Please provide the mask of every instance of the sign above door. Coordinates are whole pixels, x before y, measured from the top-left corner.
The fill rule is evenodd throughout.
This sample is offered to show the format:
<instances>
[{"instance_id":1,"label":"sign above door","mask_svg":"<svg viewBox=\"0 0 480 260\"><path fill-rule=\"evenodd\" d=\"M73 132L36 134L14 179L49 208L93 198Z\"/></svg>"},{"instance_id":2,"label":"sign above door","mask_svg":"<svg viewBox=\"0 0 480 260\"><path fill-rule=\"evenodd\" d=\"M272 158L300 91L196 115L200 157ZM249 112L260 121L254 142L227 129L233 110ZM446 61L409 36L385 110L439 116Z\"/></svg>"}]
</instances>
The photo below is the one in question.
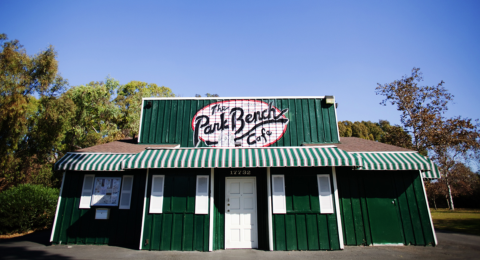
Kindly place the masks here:
<instances>
[{"instance_id":1,"label":"sign above door","mask_svg":"<svg viewBox=\"0 0 480 260\"><path fill-rule=\"evenodd\" d=\"M237 146L244 147L266 147L278 141L285 133L289 119L285 116L288 112L288 108L282 109L273 106L273 102L268 103L258 100L227 100L210 104L200 109L194 116L191 123L194 135L193 140L195 148L203 141L206 145L216 147L233 147Z\"/></svg>"}]
</instances>

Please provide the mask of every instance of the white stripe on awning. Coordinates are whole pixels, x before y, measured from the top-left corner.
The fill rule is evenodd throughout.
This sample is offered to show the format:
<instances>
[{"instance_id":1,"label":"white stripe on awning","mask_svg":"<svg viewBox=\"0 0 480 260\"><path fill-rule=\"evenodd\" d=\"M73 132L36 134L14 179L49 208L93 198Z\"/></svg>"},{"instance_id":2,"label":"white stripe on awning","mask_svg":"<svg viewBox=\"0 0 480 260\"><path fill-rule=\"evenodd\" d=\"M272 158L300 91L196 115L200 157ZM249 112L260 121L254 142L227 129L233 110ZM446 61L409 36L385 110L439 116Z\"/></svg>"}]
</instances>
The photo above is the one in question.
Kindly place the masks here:
<instances>
[{"instance_id":1,"label":"white stripe on awning","mask_svg":"<svg viewBox=\"0 0 480 260\"><path fill-rule=\"evenodd\" d=\"M418 153L414 152L363 152L359 153L349 153L354 155L363 160L363 166L357 170L421 170L423 178L440 178L440 173L437 166L428 158L424 157Z\"/></svg>"},{"instance_id":2,"label":"white stripe on awning","mask_svg":"<svg viewBox=\"0 0 480 260\"><path fill-rule=\"evenodd\" d=\"M279 167L312 166L362 166L362 159L334 147L277 147L265 149L259 148L198 148L196 149L188 148L149 150L143 152L135 155L124 161L124 169L153 168L208 168L212 167L216 168L251 167ZM149 156L155 157L155 160L151 160Z\"/></svg>"},{"instance_id":3,"label":"white stripe on awning","mask_svg":"<svg viewBox=\"0 0 480 260\"><path fill-rule=\"evenodd\" d=\"M54 170L65 170L88 171L118 171L122 170L122 162L126 159L134 155L135 154L111 154L89 153L68 153L58 161L54 166Z\"/></svg>"}]
</instances>

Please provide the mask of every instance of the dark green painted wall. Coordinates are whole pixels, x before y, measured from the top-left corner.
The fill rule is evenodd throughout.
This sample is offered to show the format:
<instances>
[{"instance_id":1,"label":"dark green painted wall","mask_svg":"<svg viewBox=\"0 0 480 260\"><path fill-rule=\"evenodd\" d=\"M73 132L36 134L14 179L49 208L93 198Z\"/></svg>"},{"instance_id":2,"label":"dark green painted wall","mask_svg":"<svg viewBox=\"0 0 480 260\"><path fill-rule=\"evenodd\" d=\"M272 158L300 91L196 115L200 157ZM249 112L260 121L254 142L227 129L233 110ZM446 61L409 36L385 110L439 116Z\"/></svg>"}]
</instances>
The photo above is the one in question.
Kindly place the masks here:
<instances>
[{"instance_id":1,"label":"dark green painted wall","mask_svg":"<svg viewBox=\"0 0 480 260\"><path fill-rule=\"evenodd\" d=\"M111 245L123 246L137 249L140 237L145 179L145 170L137 170L139 171L119 172L78 172L70 171L66 172L65 177L62 197L59 208L53 241L54 244L88 244ZM133 190L130 209L119 209L118 206L114 207L109 207L101 206L101 208L110 208L110 220L95 220L95 207L88 209L79 209L79 204L81 195L81 191L85 174L95 174L95 177L121 177L125 174L134 176Z\"/></svg>"},{"instance_id":2,"label":"dark green painted wall","mask_svg":"<svg viewBox=\"0 0 480 260\"><path fill-rule=\"evenodd\" d=\"M143 116L141 120L141 130L139 143L148 144L179 144L183 147L193 147L193 131L191 126L192 120L197 111L209 104L220 101L216 99L208 100L203 99L195 100L172 99L170 100L145 100L143 105ZM304 143L338 143L338 136L334 105L326 105L322 99L273 99L275 100L259 99L267 103L273 102L274 106L280 109L288 108L289 110L286 116L290 120L285 133L282 138L270 146L298 146ZM147 102L152 102L152 107L146 108ZM205 146L202 142L201 146Z\"/></svg>"},{"instance_id":3,"label":"dark green painted wall","mask_svg":"<svg viewBox=\"0 0 480 260\"><path fill-rule=\"evenodd\" d=\"M210 169L150 169L147 188L147 197L145 209L144 231L142 241L142 250L149 250L208 251L209 235L209 214L195 214L196 175L210 175ZM149 214L152 175L165 175L163 206L163 213L159 214Z\"/></svg>"},{"instance_id":4,"label":"dark green painted wall","mask_svg":"<svg viewBox=\"0 0 480 260\"><path fill-rule=\"evenodd\" d=\"M274 250L336 250L340 249L338 228L336 214L336 209L333 214L320 214L320 209L318 193L317 174L331 174L331 168L271 168L271 174L285 174L285 186L287 214L273 214L273 226ZM331 189L333 192L333 184L331 181ZM334 204L336 198L332 195Z\"/></svg>"},{"instance_id":5,"label":"dark green painted wall","mask_svg":"<svg viewBox=\"0 0 480 260\"><path fill-rule=\"evenodd\" d=\"M399 232L405 245L434 245L434 237L431 227L427 204L425 199L420 176L418 171L353 171L347 168L337 168L337 176L344 237L344 241L345 245L370 245L373 243L383 242L377 240L371 232L395 220L384 218L386 223L380 223L371 220L380 218L383 213L374 204L381 198L392 200L387 193L380 195L372 193L373 186L380 186L391 190L394 202L394 204L389 204L394 208L399 220L398 226L394 223L387 228L394 230L385 230L385 232L395 233ZM394 236L390 239L395 240Z\"/></svg>"}]
</instances>

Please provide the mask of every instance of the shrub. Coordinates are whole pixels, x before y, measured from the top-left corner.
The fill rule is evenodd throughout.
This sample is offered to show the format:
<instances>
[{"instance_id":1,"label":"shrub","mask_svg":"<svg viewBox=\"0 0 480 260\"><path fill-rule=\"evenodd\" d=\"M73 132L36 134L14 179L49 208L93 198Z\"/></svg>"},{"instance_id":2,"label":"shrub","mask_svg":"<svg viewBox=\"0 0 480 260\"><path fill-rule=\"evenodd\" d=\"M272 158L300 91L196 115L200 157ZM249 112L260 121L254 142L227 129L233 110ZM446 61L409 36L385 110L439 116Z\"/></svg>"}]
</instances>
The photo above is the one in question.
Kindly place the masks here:
<instances>
[{"instance_id":1,"label":"shrub","mask_svg":"<svg viewBox=\"0 0 480 260\"><path fill-rule=\"evenodd\" d=\"M0 193L0 234L23 233L31 230L40 229L52 225L59 194L59 189L45 187L40 185L26 184L22 184L15 187L13 187Z\"/></svg>"}]
</instances>

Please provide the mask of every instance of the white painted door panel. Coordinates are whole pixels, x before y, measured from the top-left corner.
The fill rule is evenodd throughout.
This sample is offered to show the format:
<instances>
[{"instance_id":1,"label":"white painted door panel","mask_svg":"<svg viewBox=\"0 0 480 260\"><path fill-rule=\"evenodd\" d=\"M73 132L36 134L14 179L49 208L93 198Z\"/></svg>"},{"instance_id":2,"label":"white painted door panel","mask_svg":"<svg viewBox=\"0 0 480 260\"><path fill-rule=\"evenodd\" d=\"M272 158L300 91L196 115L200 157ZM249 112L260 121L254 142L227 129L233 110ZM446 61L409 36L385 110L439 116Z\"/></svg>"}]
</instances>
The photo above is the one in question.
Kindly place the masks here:
<instances>
[{"instance_id":1,"label":"white painted door panel","mask_svg":"<svg viewBox=\"0 0 480 260\"><path fill-rule=\"evenodd\" d=\"M256 194L256 178L233 178L226 178L225 211L225 248L258 248L257 223Z\"/></svg>"}]
</instances>

